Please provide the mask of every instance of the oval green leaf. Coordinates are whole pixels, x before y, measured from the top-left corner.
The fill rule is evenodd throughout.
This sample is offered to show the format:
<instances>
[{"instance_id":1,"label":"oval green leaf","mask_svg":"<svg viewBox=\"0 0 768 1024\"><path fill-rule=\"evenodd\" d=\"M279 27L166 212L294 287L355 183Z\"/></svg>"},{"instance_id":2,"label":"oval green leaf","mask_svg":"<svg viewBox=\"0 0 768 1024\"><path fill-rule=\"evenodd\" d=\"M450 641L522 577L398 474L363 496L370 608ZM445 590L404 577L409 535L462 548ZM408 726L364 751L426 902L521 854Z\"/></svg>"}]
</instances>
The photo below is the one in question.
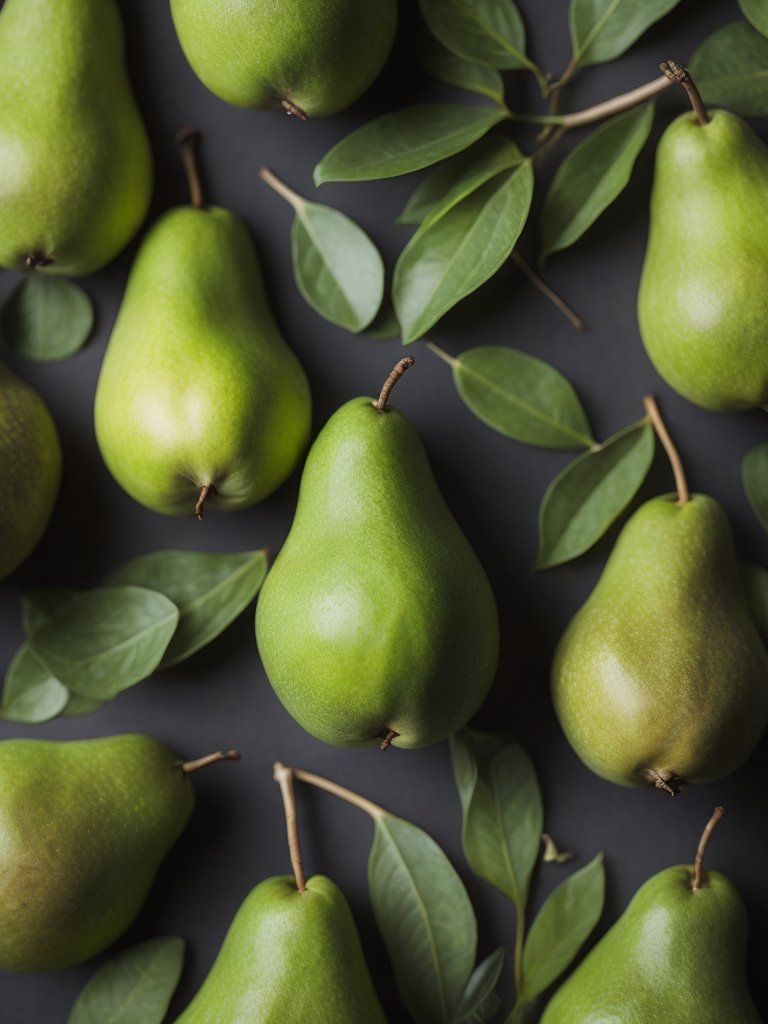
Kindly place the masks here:
<instances>
[{"instance_id":1,"label":"oval green leaf","mask_svg":"<svg viewBox=\"0 0 768 1024\"><path fill-rule=\"evenodd\" d=\"M738 0L742 13L761 34L768 37L768 0Z\"/></svg>"},{"instance_id":2,"label":"oval green leaf","mask_svg":"<svg viewBox=\"0 0 768 1024\"><path fill-rule=\"evenodd\" d=\"M649 103L622 113L606 122L580 142L561 164L547 193L541 215L542 258L571 246L618 196L628 184L636 160L647 140L653 123L654 105Z\"/></svg>"},{"instance_id":3,"label":"oval green leaf","mask_svg":"<svg viewBox=\"0 0 768 1024\"><path fill-rule=\"evenodd\" d=\"M746 22L736 22L721 27L705 40L696 51L688 66L705 103L725 107L744 117L760 117L768 115L768 40Z\"/></svg>"},{"instance_id":4,"label":"oval green leaf","mask_svg":"<svg viewBox=\"0 0 768 1024\"><path fill-rule=\"evenodd\" d=\"M584 65L608 62L620 56L653 24L676 7L680 0L570 0L569 18L574 63Z\"/></svg>"},{"instance_id":5,"label":"oval green leaf","mask_svg":"<svg viewBox=\"0 0 768 1024\"><path fill-rule=\"evenodd\" d=\"M24 642L14 656L6 673L0 707L0 718L20 723L37 724L51 720L63 712L69 698L69 690L39 662L28 642Z\"/></svg>"},{"instance_id":6,"label":"oval green leaf","mask_svg":"<svg viewBox=\"0 0 768 1024\"><path fill-rule=\"evenodd\" d=\"M314 169L315 185L330 181L370 180L397 176L429 166L468 147L506 117L502 110L458 104L441 103L417 105L377 118L353 132L335 146Z\"/></svg>"},{"instance_id":7,"label":"oval green leaf","mask_svg":"<svg viewBox=\"0 0 768 1024\"><path fill-rule=\"evenodd\" d=\"M644 420L624 429L595 450L584 453L568 465L555 479L545 493L539 513L539 548L535 569L540 571L574 559L588 550L600 539L637 493L649 470L654 457L655 439L653 428Z\"/></svg>"},{"instance_id":8,"label":"oval green leaf","mask_svg":"<svg viewBox=\"0 0 768 1024\"><path fill-rule=\"evenodd\" d=\"M60 586L41 588L26 592L21 598L22 614L22 624L27 637L74 597L79 593L73 588Z\"/></svg>"},{"instance_id":9,"label":"oval green leaf","mask_svg":"<svg viewBox=\"0 0 768 1024\"><path fill-rule=\"evenodd\" d=\"M91 299L80 286L67 279L36 272L27 274L6 302L0 315L0 328L5 344L25 358L41 362L59 361L69 358L82 348L93 329L94 313Z\"/></svg>"},{"instance_id":10,"label":"oval green leaf","mask_svg":"<svg viewBox=\"0 0 768 1024\"><path fill-rule=\"evenodd\" d=\"M79 717L90 714L100 709L108 701L83 696L75 693L71 693L67 704L61 713L61 717Z\"/></svg>"},{"instance_id":11,"label":"oval green leaf","mask_svg":"<svg viewBox=\"0 0 768 1024\"><path fill-rule=\"evenodd\" d=\"M763 443L748 451L742 461L741 469L743 486L751 508L756 517L764 529L768 531L768 443Z\"/></svg>"},{"instance_id":12,"label":"oval green leaf","mask_svg":"<svg viewBox=\"0 0 768 1024\"><path fill-rule=\"evenodd\" d=\"M501 946L491 954L475 968L468 982L459 1004L453 1024L485 1024L493 1018L499 1008L501 1001L497 994L496 989L504 962L505 951Z\"/></svg>"},{"instance_id":13,"label":"oval green leaf","mask_svg":"<svg viewBox=\"0 0 768 1024\"><path fill-rule=\"evenodd\" d=\"M426 70L436 79L446 84L487 96L500 106L504 107L504 86L500 73L493 68L485 67L469 61L453 53L436 41L432 41L420 58Z\"/></svg>"},{"instance_id":14,"label":"oval green leaf","mask_svg":"<svg viewBox=\"0 0 768 1024\"><path fill-rule=\"evenodd\" d=\"M753 619L764 642L768 647L768 570L757 564L748 562L741 562L741 574Z\"/></svg>"},{"instance_id":15,"label":"oval green leaf","mask_svg":"<svg viewBox=\"0 0 768 1024\"><path fill-rule=\"evenodd\" d=\"M115 956L97 971L82 991L67 1020L67 1024L162 1024L180 979L184 961L185 941L177 937L164 937L146 941Z\"/></svg>"},{"instance_id":16,"label":"oval green leaf","mask_svg":"<svg viewBox=\"0 0 768 1024\"><path fill-rule=\"evenodd\" d=\"M99 700L109 700L123 690L148 677L158 666L179 621L179 611L175 604L161 593L133 586L96 588L75 597L32 633L30 639L36 655L45 666L73 692Z\"/></svg>"},{"instance_id":17,"label":"oval green leaf","mask_svg":"<svg viewBox=\"0 0 768 1024\"><path fill-rule=\"evenodd\" d=\"M547 899L533 923L525 942L523 958L523 1001L529 1003L555 981L570 964L594 928L601 916L604 902L605 878L603 854L599 853L590 863L564 880Z\"/></svg>"},{"instance_id":18,"label":"oval green leaf","mask_svg":"<svg viewBox=\"0 0 768 1024\"><path fill-rule=\"evenodd\" d=\"M417 1024L446 1024L454 1019L473 969L476 955L477 927L474 912L463 883L441 849L429 835L411 823L389 815L375 818L375 834L368 865L369 888L374 914L391 962L400 997Z\"/></svg>"},{"instance_id":19,"label":"oval green leaf","mask_svg":"<svg viewBox=\"0 0 768 1024\"><path fill-rule=\"evenodd\" d=\"M111 586L129 585L159 592L175 604L179 611L178 625L158 667L167 668L184 660L217 637L239 616L255 597L266 577L268 568L267 553L265 549L240 553L220 553L178 550L162 550L138 557L115 570L107 578L106 583Z\"/></svg>"},{"instance_id":20,"label":"oval green leaf","mask_svg":"<svg viewBox=\"0 0 768 1024\"><path fill-rule=\"evenodd\" d=\"M451 208L433 223L425 223L406 246L395 267L392 295L396 313L403 330L403 342L407 344L423 336L446 312L490 278L509 256L526 221L533 192L533 174L530 161L526 161L516 169L497 175Z\"/></svg>"},{"instance_id":21,"label":"oval green leaf","mask_svg":"<svg viewBox=\"0 0 768 1024\"><path fill-rule=\"evenodd\" d=\"M516 69L532 66L525 54L526 43L524 23L517 7L511 0L419 0L422 14L431 32L442 45L460 57L475 64L497 69Z\"/></svg>"},{"instance_id":22,"label":"oval green leaf","mask_svg":"<svg viewBox=\"0 0 768 1024\"><path fill-rule=\"evenodd\" d=\"M461 398L474 414L487 425L508 437L541 447L568 450L592 447L595 443L582 405L570 382L556 369L541 359L507 346L480 346L464 351L456 360L450 360L455 384Z\"/></svg>"}]
</instances>

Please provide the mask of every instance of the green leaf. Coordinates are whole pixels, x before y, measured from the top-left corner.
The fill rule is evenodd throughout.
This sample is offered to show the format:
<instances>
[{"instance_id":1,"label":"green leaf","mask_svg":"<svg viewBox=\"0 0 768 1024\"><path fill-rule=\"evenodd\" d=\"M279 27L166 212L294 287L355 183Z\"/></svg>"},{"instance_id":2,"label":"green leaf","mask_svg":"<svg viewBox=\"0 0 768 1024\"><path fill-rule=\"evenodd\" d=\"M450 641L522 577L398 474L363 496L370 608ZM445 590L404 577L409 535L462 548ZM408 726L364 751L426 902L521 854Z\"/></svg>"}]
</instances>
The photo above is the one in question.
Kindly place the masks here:
<instances>
[{"instance_id":1,"label":"green leaf","mask_svg":"<svg viewBox=\"0 0 768 1024\"><path fill-rule=\"evenodd\" d=\"M768 36L768 4L767 0L738 0L740 8L745 16L757 30L765 36Z\"/></svg>"},{"instance_id":2,"label":"green leaf","mask_svg":"<svg viewBox=\"0 0 768 1024\"><path fill-rule=\"evenodd\" d=\"M483 136L506 116L502 110L458 104L441 103L417 105L377 118L354 131L331 149L315 168L314 179L316 185L331 181L361 181L397 176L429 166L466 148Z\"/></svg>"},{"instance_id":3,"label":"green leaf","mask_svg":"<svg viewBox=\"0 0 768 1024\"><path fill-rule=\"evenodd\" d=\"M741 573L752 617L764 642L768 647L768 570L757 564L743 561L741 565Z\"/></svg>"},{"instance_id":4,"label":"green leaf","mask_svg":"<svg viewBox=\"0 0 768 1024\"><path fill-rule=\"evenodd\" d=\"M374 339L388 340L401 337L401 329L392 305L390 296L385 294L383 303L373 322L364 330L363 334Z\"/></svg>"},{"instance_id":5,"label":"green leaf","mask_svg":"<svg viewBox=\"0 0 768 1024\"><path fill-rule=\"evenodd\" d=\"M24 642L14 656L6 673L0 707L0 718L10 721L33 724L49 721L62 713L69 699L69 690L39 662L28 642Z\"/></svg>"},{"instance_id":6,"label":"green leaf","mask_svg":"<svg viewBox=\"0 0 768 1024\"><path fill-rule=\"evenodd\" d=\"M180 979L184 960L185 944L183 939L176 937L165 937L146 941L115 956L98 970L82 991L67 1020L67 1024L162 1024Z\"/></svg>"},{"instance_id":7,"label":"green leaf","mask_svg":"<svg viewBox=\"0 0 768 1024\"><path fill-rule=\"evenodd\" d=\"M529 160L517 168L497 175L454 206L433 223L428 221L419 229L403 251L395 267L392 293L396 313L403 330L403 342L407 344L421 337L450 309L491 277L509 256L526 221L533 192L533 172Z\"/></svg>"},{"instance_id":8,"label":"green leaf","mask_svg":"<svg viewBox=\"0 0 768 1024\"><path fill-rule=\"evenodd\" d=\"M602 853L599 853L590 863L564 880L547 899L533 923L525 942L523 958L523 1001L528 1003L552 984L570 964L596 925L601 915L604 903L605 877Z\"/></svg>"},{"instance_id":9,"label":"green leaf","mask_svg":"<svg viewBox=\"0 0 768 1024\"><path fill-rule=\"evenodd\" d=\"M743 485L751 508L756 517L764 529L768 531L768 443L764 443L753 448L743 457L741 469Z\"/></svg>"},{"instance_id":10,"label":"green leaf","mask_svg":"<svg viewBox=\"0 0 768 1024\"><path fill-rule=\"evenodd\" d=\"M463 884L442 850L432 838L411 823L389 815L375 818L375 833L368 866L369 888L375 917L389 955L400 997L417 1024L450 1024L455 1018L473 969L476 955L477 929L474 912Z\"/></svg>"},{"instance_id":11,"label":"green leaf","mask_svg":"<svg viewBox=\"0 0 768 1024\"><path fill-rule=\"evenodd\" d=\"M62 717L78 717L93 713L103 707L107 701L83 696L71 692L67 705L61 713Z\"/></svg>"},{"instance_id":12,"label":"green leaf","mask_svg":"<svg viewBox=\"0 0 768 1024\"><path fill-rule=\"evenodd\" d=\"M179 609L165 595L134 586L96 588L76 596L32 633L30 639L36 655L47 668L71 690L83 696L103 700L111 699L123 690L148 677L159 664L179 620Z\"/></svg>"},{"instance_id":13,"label":"green leaf","mask_svg":"<svg viewBox=\"0 0 768 1024\"><path fill-rule=\"evenodd\" d=\"M600 539L637 493L651 466L655 448L654 431L646 419L622 430L596 449L585 453L574 460L552 482L545 493L539 513L539 548L535 569L540 570L552 567L574 559L588 550Z\"/></svg>"},{"instance_id":14,"label":"green leaf","mask_svg":"<svg viewBox=\"0 0 768 1024\"><path fill-rule=\"evenodd\" d=\"M542 257L571 246L618 196L628 184L635 162L649 135L653 122L654 104L647 103L618 115L603 124L580 142L562 162L546 195L541 217Z\"/></svg>"},{"instance_id":15,"label":"green leaf","mask_svg":"<svg viewBox=\"0 0 768 1024\"><path fill-rule=\"evenodd\" d=\"M680 0L571 0L569 15L574 63L584 65L608 62L620 56L653 24L676 7Z\"/></svg>"},{"instance_id":16,"label":"green leaf","mask_svg":"<svg viewBox=\"0 0 768 1024\"><path fill-rule=\"evenodd\" d=\"M435 78L443 83L487 96L500 106L504 108L504 86L500 73L494 69L473 63L451 52L436 41L432 41L420 58L426 70Z\"/></svg>"},{"instance_id":17,"label":"green leaf","mask_svg":"<svg viewBox=\"0 0 768 1024\"><path fill-rule=\"evenodd\" d=\"M478 65L502 69L531 68L531 63L525 55L525 29L518 7L510 0L419 0L422 14L432 34L447 48L459 56Z\"/></svg>"},{"instance_id":18,"label":"green leaf","mask_svg":"<svg viewBox=\"0 0 768 1024\"><path fill-rule=\"evenodd\" d=\"M543 807L535 770L524 748L518 743L505 743L492 735L465 728L451 738L450 744L454 774L462 805L463 817L462 843L467 861L474 872L510 897L521 913L525 911L531 875L538 859L543 823Z\"/></svg>"},{"instance_id":19,"label":"green leaf","mask_svg":"<svg viewBox=\"0 0 768 1024\"><path fill-rule=\"evenodd\" d=\"M138 557L110 573L105 582L110 586L129 585L159 592L176 605L179 612L178 625L158 667L167 668L187 658L214 639L235 620L256 596L266 576L268 567L267 554L265 550L238 553L220 553L178 550L162 550Z\"/></svg>"},{"instance_id":20,"label":"green leaf","mask_svg":"<svg viewBox=\"0 0 768 1024\"><path fill-rule=\"evenodd\" d=\"M56 587L39 588L25 593L21 598L22 614L22 623L25 634L28 636L79 593L73 588L60 586Z\"/></svg>"},{"instance_id":21,"label":"green leaf","mask_svg":"<svg viewBox=\"0 0 768 1024\"><path fill-rule=\"evenodd\" d=\"M500 947L477 966L470 977L458 1007L454 1024L484 1024L494 1016L500 1005L500 999L496 993L496 989L504 962L504 949Z\"/></svg>"},{"instance_id":22,"label":"green leaf","mask_svg":"<svg viewBox=\"0 0 768 1024\"><path fill-rule=\"evenodd\" d=\"M583 407L570 382L558 371L545 361L507 346L480 346L465 351L455 360L448 358L452 366L454 381L460 397L475 415L489 426L508 437L542 447L568 450L591 447L595 444Z\"/></svg>"},{"instance_id":23,"label":"green leaf","mask_svg":"<svg viewBox=\"0 0 768 1024\"><path fill-rule=\"evenodd\" d=\"M94 322L94 312L90 298L80 286L69 280L37 272L29 272L7 300L0 315L0 328L5 344L25 358L41 362L58 361L69 358L82 348L91 333Z\"/></svg>"},{"instance_id":24,"label":"green leaf","mask_svg":"<svg viewBox=\"0 0 768 1024\"><path fill-rule=\"evenodd\" d=\"M701 44L690 61L688 68L706 104L724 106L745 118L768 116L768 40L746 22L735 22L719 28Z\"/></svg>"}]
</instances>

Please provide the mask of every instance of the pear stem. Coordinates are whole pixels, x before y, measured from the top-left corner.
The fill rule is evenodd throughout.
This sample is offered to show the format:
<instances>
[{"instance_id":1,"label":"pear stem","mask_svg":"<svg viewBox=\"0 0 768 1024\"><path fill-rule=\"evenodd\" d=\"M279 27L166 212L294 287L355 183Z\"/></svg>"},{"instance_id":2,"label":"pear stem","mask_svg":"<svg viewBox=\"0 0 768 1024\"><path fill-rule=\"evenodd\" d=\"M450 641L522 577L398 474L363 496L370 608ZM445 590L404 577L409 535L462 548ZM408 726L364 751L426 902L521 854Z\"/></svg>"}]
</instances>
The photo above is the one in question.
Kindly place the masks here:
<instances>
[{"instance_id":1,"label":"pear stem","mask_svg":"<svg viewBox=\"0 0 768 1024\"><path fill-rule=\"evenodd\" d=\"M578 330L582 331L586 329L586 325L576 313L550 288L514 248L512 254L512 259L528 278L570 321Z\"/></svg>"},{"instance_id":2,"label":"pear stem","mask_svg":"<svg viewBox=\"0 0 768 1024\"><path fill-rule=\"evenodd\" d=\"M179 766L184 774L190 774L210 764L225 760L231 760L236 761L241 759L240 753L236 750L230 750L226 752L219 751L195 760L184 762L180 762Z\"/></svg>"},{"instance_id":3,"label":"pear stem","mask_svg":"<svg viewBox=\"0 0 768 1024\"><path fill-rule=\"evenodd\" d=\"M284 766L278 761L274 765L274 778L280 785L284 805L291 862L293 867L295 882L298 890L301 894L307 890L298 833L295 795L293 781L293 770Z\"/></svg>"},{"instance_id":4,"label":"pear stem","mask_svg":"<svg viewBox=\"0 0 768 1024\"><path fill-rule=\"evenodd\" d=\"M192 127L185 127L178 132L175 141L180 151L188 183L192 206L197 209L203 209L205 206L202 187L196 155L197 144L200 134L198 130Z\"/></svg>"},{"instance_id":5,"label":"pear stem","mask_svg":"<svg viewBox=\"0 0 768 1024\"><path fill-rule=\"evenodd\" d=\"M306 122L308 121L308 115L302 109L286 99L281 99L281 105L286 111L289 116L297 116L301 121Z\"/></svg>"},{"instance_id":6,"label":"pear stem","mask_svg":"<svg viewBox=\"0 0 768 1024\"><path fill-rule=\"evenodd\" d=\"M703 860L711 835L720 819L727 813L722 806L716 807L712 816L705 828L699 844L694 864L694 874L692 886L693 891L698 891L707 884L706 874L703 870Z\"/></svg>"},{"instance_id":7,"label":"pear stem","mask_svg":"<svg viewBox=\"0 0 768 1024\"><path fill-rule=\"evenodd\" d=\"M351 804L365 811L375 819L389 816L389 812L369 800L336 783L314 774L298 768L291 769L295 778L331 793Z\"/></svg>"},{"instance_id":8,"label":"pear stem","mask_svg":"<svg viewBox=\"0 0 768 1024\"><path fill-rule=\"evenodd\" d=\"M39 267L43 268L53 264L55 261L51 258L40 256L36 254L30 254L25 261L25 265L27 270L31 271Z\"/></svg>"},{"instance_id":9,"label":"pear stem","mask_svg":"<svg viewBox=\"0 0 768 1024\"><path fill-rule=\"evenodd\" d=\"M682 84L686 90L697 118L702 126L707 125L710 121L700 94L687 69L673 61L669 61L659 65L661 69L670 82Z\"/></svg>"},{"instance_id":10,"label":"pear stem","mask_svg":"<svg viewBox=\"0 0 768 1024\"><path fill-rule=\"evenodd\" d=\"M379 734L383 740L381 746L381 750L387 750L391 745L393 740L399 736L399 733L390 729L385 733Z\"/></svg>"},{"instance_id":11,"label":"pear stem","mask_svg":"<svg viewBox=\"0 0 768 1024\"><path fill-rule=\"evenodd\" d=\"M395 385L400 378L415 362L414 358L409 356L399 361L387 379L382 389L378 400L371 403L380 412L384 411L390 395Z\"/></svg>"},{"instance_id":12,"label":"pear stem","mask_svg":"<svg viewBox=\"0 0 768 1024\"><path fill-rule=\"evenodd\" d=\"M202 487L198 501L195 508L195 514L201 522L204 518L204 507L206 502L209 498L217 496L218 492L213 484L207 484Z\"/></svg>"},{"instance_id":13,"label":"pear stem","mask_svg":"<svg viewBox=\"0 0 768 1024\"><path fill-rule=\"evenodd\" d=\"M673 471L678 497L677 505L683 506L691 499L681 459L663 421L654 397L649 395L644 398L644 406L647 414L667 454Z\"/></svg>"}]
</instances>

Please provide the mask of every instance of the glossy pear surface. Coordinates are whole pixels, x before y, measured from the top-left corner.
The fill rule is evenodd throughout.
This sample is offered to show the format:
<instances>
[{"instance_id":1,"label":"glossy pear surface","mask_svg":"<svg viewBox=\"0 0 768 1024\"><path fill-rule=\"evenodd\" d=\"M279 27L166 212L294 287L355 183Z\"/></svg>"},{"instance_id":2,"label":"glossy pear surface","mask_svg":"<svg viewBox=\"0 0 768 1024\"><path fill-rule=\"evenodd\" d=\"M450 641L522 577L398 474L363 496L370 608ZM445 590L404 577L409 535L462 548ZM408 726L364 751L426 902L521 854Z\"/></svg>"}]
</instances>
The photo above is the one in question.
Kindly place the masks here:
<instances>
[{"instance_id":1,"label":"glossy pear surface","mask_svg":"<svg viewBox=\"0 0 768 1024\"><path fill-rule=\"evenodd\" d=\"M24 562L38 544L48 524L57 498L61 476L61 448L55 424L45 404L38 394L6 366L0 362L0 473L4 482L0 492L0 580Z\"/></svg>"},{"instance_id":2,"label":"glossy pear surface","mask_svg":"<svg viewBox=\"0 0 768 1024\"><path fill-rule=\"evenodd\" d=\"M145 218L151 198L153 173L150 145L130 85L125 64L123 26L115 0L6 0L0 13L0 267L24 271L28 257L54 261L44 272L84 276L101 268L120 253L136 233Z\"/></svg>"},{"instance_id":3,"label":"glossy pear surface","mask_svg":"<svg viewBox=\"0 0 768 1024\"><path fill-rule=\"evenodd\" d=\"M628 786L641 786L655 780L654 772L673 786L678 782L707 782L730 773L746 759L761 736L768 716L768 655L752 620L743 587L728 519L715 499L697 494L681 507L673 494L646 501L625 525L595 589L565 631L556 651L552 674L552 690L556 711L569 741L583 762L600 776Z\"/></svg>"},{"instance_id":4,"label":"glossy pear surface","mask_svg":"<svg viewBox=\"0 0 768 1024\"><path fill-rule=\"evenodd\" d=\"M372 983L352 915L344 896L331 880L320 875L309 878L305 892L299 892L291 876L279 876L264 881L250 893L235 917L213 967L201 989L176 1024L328 1024L387 1024Z\"/></svg>"},{"instance_id":5,"label":"glossy pear surface","mask_svg":"<svg viewBox=\"0 0 768 1024\"><path fill-rule=\"evenodd\" d=\"M96 393L95 412L96 435L103 458L118 483L141 504L166 515L193 515L202 486L212 484L218 493L209 503L214 509L237 510L255 504L276 489L295 468L310 438L311 399L304 371L279 332L265 295L257 255L245 226L235 214L217 207L198 209L190 206L169 210L150 231L139 250L104 361Z\"/></svg>"},{"instance_id":6,"label":"glossy pear surface","mask_svg":"<svg viewBox=\"0 0 768 1024\"><path fill-rule=\"evenodd\" d=\"M284 99L310 116L329 114L345 109L369 87L381 70L391 50L397 24L397 0L172 0L171 9L181 46L195 73L214 94L240 107L280 109Z\"/></svg>"},{"instance_id":7,"label":"glossy pear surface","mask_svg":"<svg viewBox=\"0 0 768 1024\"><path fill-rule=\"evenodd\" d=\"M651 204L650 234L638 298L639 325L645 347L659 374L686 399L715 412L742 410L768 403L768 149L741 117L723 110L713 110L710 123L701 126L693 112L679 116L666 130L658 146Z\"/></svg>"},{"instance_id":8,"label":"glossy pear surface","mask_svg":"<svg viewBox=\"0 0 768 1024\"><path fill-rule=\"evenodd\" d=\"M622 916L554 995L541 1018L541 1024L755 1024L763 1024L747 987L745 968L748 926L746 912L738 891L724 875L715 871L707 871L707 884L695 892L692 887L693 868L678 865L656 874L639 889Z\"/></svg>"},{"instance_id":9,"label":"glossy pear surface","mask_svg":"<svg viewBox=\"0 0 768 1024\"><path fill-rule=\"evenodd\" d=\"M389 730L396 731L395 746L418 747L438 742L462 727L481 705L491 685L498 661L498 618L494 597L485 573L439 491L417 432L403 414L389 406L381 413L368 397L349 401L330 418L313 445L305 465L296 515L289 536L261 591L257 612L257 639L265 670L280 700L303 727L326 742L347 746L380 743Z\"/></svg>"},{"instance_id":10,"label":"glossy pear surface","mask_svg":"<svg viewBox=\"0 0 768 1024\"><path fill-rule=\"evenodd\" d=\"M0 742L0 970L34 972L54 970L82 962L106 948L127 930L143 905L162 860L185 827L194 807L194 791L176 756L158 741L144 735L124 735L92 740L62 742L13 738Z\"/></svg>"}]
</instances>

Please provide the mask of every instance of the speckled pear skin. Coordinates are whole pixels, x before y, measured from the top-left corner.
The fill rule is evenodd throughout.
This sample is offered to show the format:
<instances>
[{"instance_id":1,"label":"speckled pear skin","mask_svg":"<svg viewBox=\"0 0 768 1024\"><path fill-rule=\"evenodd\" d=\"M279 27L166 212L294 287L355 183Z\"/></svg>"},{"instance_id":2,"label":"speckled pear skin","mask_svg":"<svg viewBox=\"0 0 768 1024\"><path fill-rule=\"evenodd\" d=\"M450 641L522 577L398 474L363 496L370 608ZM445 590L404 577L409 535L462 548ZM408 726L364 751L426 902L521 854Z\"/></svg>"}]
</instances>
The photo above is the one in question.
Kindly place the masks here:
<instances>
[{"instance_id":1,"label":"speckled pear skin","mask_svg":"<svg viewBox=\"0 0 768 1024\"><path fill-rule=\"evenodd\" d=\"M693 113L682 114L667 128L659 143L651 204L650 236L638 296L638 317L643 342L658 373L686 399L713 411L738 411L768 403L768 149L743 119L728 111L713 110L710 123L701 126Z\"/></svg>"},{"instance_id":2,"label":"speckled pear skin","mask_svg":"<svg viewBox=\"0 0 768 1024\"><path fill-rule=\"evenodd\" d=\"M715 499L697 493L683 507L676 504L676 495L664 495L644 503L623 528L596 588L566 629L556 651L552 673L552 693L558 717L572 747L587 766L602 777L627 786L647 785L646 770L656 771L667 781L707 782L731 773L747 758L763 733L768 715L768 655L751 618L726 515Z\"/></svg>"},{"instance_id":3,"label":"speckled pear skin","mask_svg":"<svg viewBox=\"0 0 768 1024\"><path fill-rule=\"evenodd\" d=\"M361 96L379 74L391 51L397 25L397 0L171 0L171 10L182 48L195 73L214 94L239 107L280 109L282 99L294 104L309 116L331 114L344 109Z\"/></svg>"},{"instance_id":4,"label":"speckled pear skin","mask_svg":"<svg viewBox=\"0 0 768 1024\"><path fill-rule=\"evenodd\" d=\"M162 744L146 735L131 734L81 741L10 739L0 742L0 970L32 973L60 969L88 960L118 939L133 922L145 901L160 864L187 824L194 805L194 792L175 755Z\"/></svg>"},{"instance_id":5,"label":"speckled pear skin","mask_svg":"<svg viewBox=\"0 0 768 1024\"><path fill-rule=\"evenodd\" d=\"M291 876L279 876L265 880L249 894L233 921L220 952L202 988L175 1024L342 1024L387 1024L372 983L352 915L343 894L329 878L315 875L307 880L307 890L300 894Z\"/></svg>"},{"instance_id":6,"label":"speckled pear skin","mask_svg":"<svg viewBox=\"0 0 768 1024\"><path fill-rule=\"evenodd\" d=\"M130 85L125 62L123 27L115 0L6 0L0 13L0 267L22 271L29 255L55 260L41 272L74 276L93 273L115 258L132 239L145 218L152 195L153 167L148 138Z\"/></svg>"},{"instance_id":7,"label":"speckled pear skin","mask_svg":"<svg viewBox=\"0 0 768 1024\"><path fill-rule=\"evenodd\" d=\"M162 514L181 516L193 514L202 486L213 483L218 493L205 508L236 510L252 506L275 490L294 471L309 441L312 401L304 371L278 330L265 293L256 251L245 227L235 213L216 207L200 209L189 206L169 210L148 233L137 255L101 371L95 401L96 436L104 460L116 480L136 501Z\"/></svg>"},{"instance_id":8,"label":"speckled pear skin","mask_svg":"<svg viewBox=\"0 0 768 1024\"><path fill-rule=\"evenodd\" d=\"M746 911L738 891L724 875L715 871L707 871L707 885L694 892L692 888L693 868L680 865L663 870L644 883L618 921L553 996L541 1019L541 1024L763 1024L748 990L745 968L748 927Z\"/></svg>"},{"instance_id":9,"label":"speckled pear skin","mask_svg":"<svg viewBox=\"0 0 768 1024\"><path fill-rule=\"evenodd\" d=\"M62 468L61 446L55 424L44 402L37 393L6 366L0 362L0 473L4 482L0 492L0 579L5 578L27 558L38 544L49 522L58 494Z\"/></svg>"},{"instance_id":10,"label":"speckled pear skin","mask_svg":"<svg viewBox=\"0 0 768 1024\"><path fill-rule=\"evenodd\" d=\"M257 641L266 673L283 705L306 730L326 742L347 747L379 743L390 729L399 734L393 745L416 748L439 742L465 725L486 697L496 671L499 645L498 614L486 574L439 492L418 433L403 414L389 406L379 413L368 396L349 401L330 418L315 442L305 463L296 515L288 537L262 589L257 608Z\"/></svg>"}]
</instances>

